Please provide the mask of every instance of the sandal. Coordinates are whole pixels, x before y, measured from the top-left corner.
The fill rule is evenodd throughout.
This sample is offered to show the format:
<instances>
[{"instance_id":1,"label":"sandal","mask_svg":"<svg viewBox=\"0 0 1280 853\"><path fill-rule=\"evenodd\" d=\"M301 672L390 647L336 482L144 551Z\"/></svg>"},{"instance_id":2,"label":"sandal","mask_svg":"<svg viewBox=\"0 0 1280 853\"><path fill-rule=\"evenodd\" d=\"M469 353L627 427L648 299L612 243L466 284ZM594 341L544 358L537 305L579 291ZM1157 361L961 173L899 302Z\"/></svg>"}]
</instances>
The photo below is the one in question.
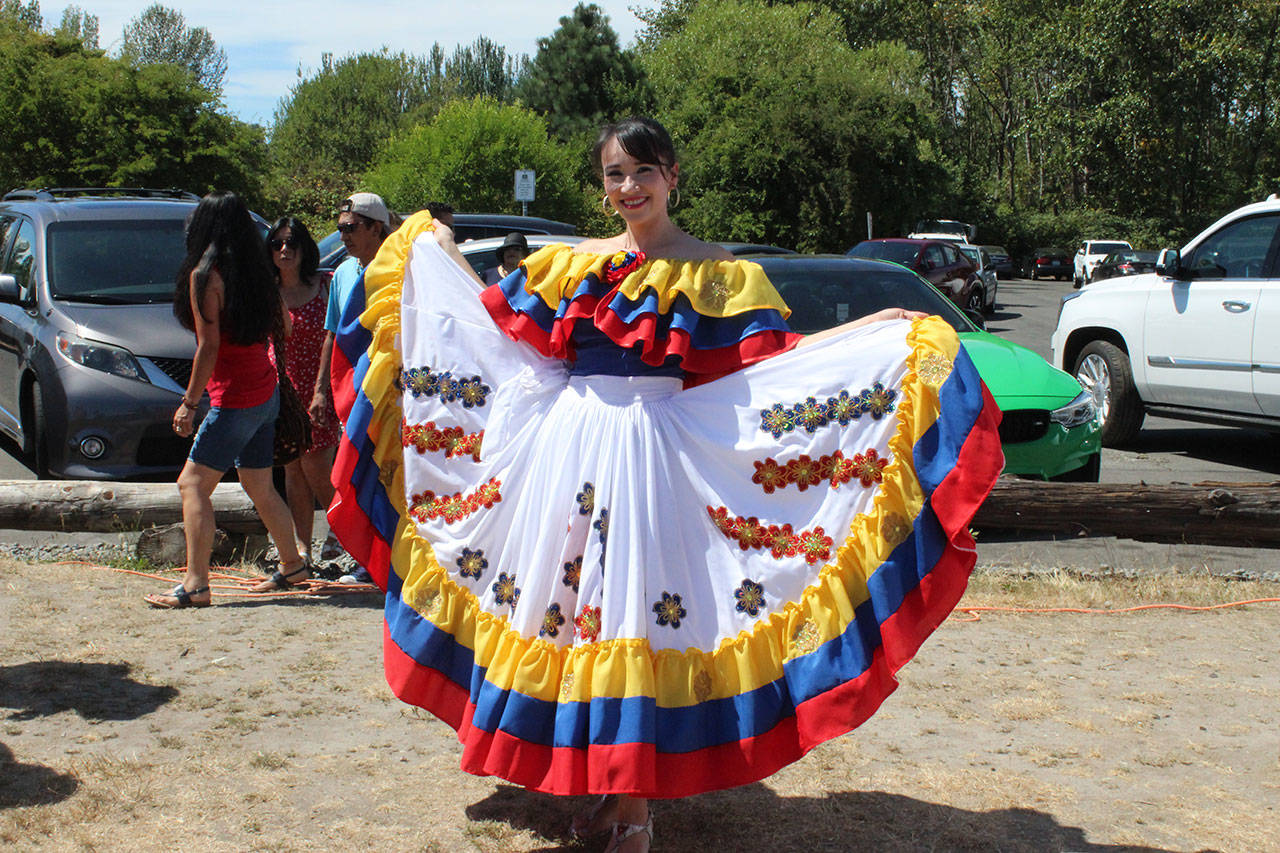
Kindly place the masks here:
<instances>
[{"instance_id":1,"label":"sandal","mask_svg":"<svg viewBox=\"0 0 1280 853\"><path fill-rule=\"evenodd\" d=\"M647 837L642 849L643 853L647 853L651 846L653 838L653 823L652 812L650 811L644 824L615 823L613 827L613 834L608 844L605 848L604 853L613 853L620 850L623 843L628 839L643 832Z\"/></svg>"},{"instance_id":2,"label":"sandal","mask_svg":"<svg viewBox=\"0 0 1280 853\"><path fill-rule=\"evenodd\" d=\"M600 795L598 800L588 809L575 815L572 820L569 830L571 838L582 839L601 835L613 830L614 821L609 821L596 825L597 818L606 807L616 802L616 795Z\"/></svg>"},{"instance_id":3,"label":"sandal","mask_svg":"<svg viewBox=\"0 0 1280 853\"><path fill-rule=\"evenodd\" d=\"M312 566L310 562L304 559L300 566L291 572L285 572L282 568L275 571L270 577L265 579L252 590L256 592L267 592L287 589L296 585L302 581L294 581L290 579L304 573L311 574ZM263 588L258 588L268 583L273 586Z\"/></svg>"},{"instance_id":4,"label":"sandal","mask_svg":"<svg viewBox=\"0 0 1280 853\"><path fill-rule=\"evenodd\" d=\"M191 607L206 607L211 606L211 600L210 587L207 585L188 592L183 584L179 583L170 592L161 594L149 594L143 597L151 606L160 609L181 609ZM194 601L192 596L210 594L210 600L201 602ZM160 595L166 595L175 599L174 603L161 600Z\"/></svg>"}]
</instances>

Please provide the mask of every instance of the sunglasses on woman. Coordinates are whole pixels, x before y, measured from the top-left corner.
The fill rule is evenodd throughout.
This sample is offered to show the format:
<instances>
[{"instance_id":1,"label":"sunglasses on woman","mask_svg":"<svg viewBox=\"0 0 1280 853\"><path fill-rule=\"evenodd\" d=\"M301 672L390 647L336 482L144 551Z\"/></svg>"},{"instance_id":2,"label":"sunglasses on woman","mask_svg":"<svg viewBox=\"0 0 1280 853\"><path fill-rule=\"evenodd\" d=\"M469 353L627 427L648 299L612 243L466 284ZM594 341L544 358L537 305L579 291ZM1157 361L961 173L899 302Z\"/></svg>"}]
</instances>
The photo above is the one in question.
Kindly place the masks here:
<instances>
[{"instance_id":1,"label":"sunglasses on woman","mask_svg":"<svg viewBox=\"0 0 1280 853\"><path fill-rule=\"evenodd\" d=\"M286 246L291 249L299 247L299 240L292 236L285 239L272 239L269 243L270 249L274 252L279 252Z\"/></svg>"}]
</instances>

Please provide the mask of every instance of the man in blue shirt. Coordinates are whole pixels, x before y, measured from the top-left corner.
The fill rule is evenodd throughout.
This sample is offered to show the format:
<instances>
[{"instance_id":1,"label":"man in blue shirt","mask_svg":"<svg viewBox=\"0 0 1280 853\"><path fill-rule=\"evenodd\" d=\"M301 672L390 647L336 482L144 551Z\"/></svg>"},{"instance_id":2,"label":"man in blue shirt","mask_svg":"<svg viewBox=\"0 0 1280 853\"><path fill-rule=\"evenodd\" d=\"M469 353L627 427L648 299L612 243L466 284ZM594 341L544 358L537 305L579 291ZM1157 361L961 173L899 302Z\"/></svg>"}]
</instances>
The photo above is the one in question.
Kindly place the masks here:
<instances>
[{"instance_id":1,"label":"man in blue shirt","mask_svg":"<svg viewBox=\"0 0 1280 853\"><path fill-rule=\"evenodd\" d=\"M313 417L323 418L332 395L331 369L334 344L343 308L362 279L365 267L372 261L383 242L391 232L391 217L383 199L374 193L358 192L343 201L339 208L338 229L349 256L334 272L330 283L325 325L326 335L321 349L319 369L310 407ZM371 582L367 571L361 566L351 574L340 579L348 582ZM321 554L322 559L330 559L342 553L336 543L327 540Z\"/></svg>"},{"instance_id":2,"label":"man in blue shirt","mask_svg":"<svg viewBox=\"0 0 1280 853\"><path fill-rule=\"evenodd\" d=\"M343 307L351 296L367 265L375 256L382 243L391 231L390 213L381 197L373 193L359 192L346 199L340 206L337 227L349 256L334 272L330 284L325 324L326 335L321 351L319 370L310 407L314 417L323 417L332 392L330 375L334 342Z\"/></svg>"}]
</instances>

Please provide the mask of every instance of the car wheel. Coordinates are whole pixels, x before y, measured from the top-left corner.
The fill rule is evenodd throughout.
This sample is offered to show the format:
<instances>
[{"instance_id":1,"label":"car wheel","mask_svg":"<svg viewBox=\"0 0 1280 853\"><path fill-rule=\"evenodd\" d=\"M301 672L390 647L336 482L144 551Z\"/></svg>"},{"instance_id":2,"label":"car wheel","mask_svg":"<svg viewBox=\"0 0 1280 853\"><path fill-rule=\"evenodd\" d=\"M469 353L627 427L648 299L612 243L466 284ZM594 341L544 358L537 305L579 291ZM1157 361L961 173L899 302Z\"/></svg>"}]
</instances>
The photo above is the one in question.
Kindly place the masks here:
<instances>
[{"instance_id":1,"label":"car wheel","mask_svg":"<svg viewBox=\"0 0 1280 853\"><path fill-rule=\"evenodd\" d=\"M39 479L51 479L45 414L41 388L39 382L32 382L28 394L28 404L23 413L22 425L24 458Z\"/></svg>"},{"instance_id":2,"label":"car wheel","mask_svg":"<svg viewBox=\"0 0 1280 853\"><path fill-rule=\"evenodd\" d=\"M972 311L985 315L987 312L985 304L985 297L982 289L975 287L970 293L966 301L965 310Z\"/></svg>"},{"instance_id":3,"label":"car wheel","mask_svg":"<svg viewBox=\"0 0 1280 853\"><path fill-rule=\"evenodd\" d=\"M1094 341L1082 348L1075 365L1074 374L1085 390L1091 394L1099 410L1102 426L1101 439L1104 446L1117 447L1129 442L1138 434L1145 416L1144 408L1133 383L1131 368L1127 355L1118 346L1106 341Z\"/></svg>"},{"instance_id":4,"label":"car wheel","mask_svg":"<svg viewBox=\"0 0 1280 853\"><path fill-rule=\"evenodd\" d=\"M1055 482L1100 482L1100 453L1094 453L1083 466L1051 478Z\"/></svg>"},{"instance_id":5,"label":"car wheel","mask_svg":"<svg viewBox=\"0 0 1280 853\"><path fill-rule=\"evenodd\" d=\"M1080 289L1084 283L1081 278L1077 275L1073 275L1072 280L1074 290L1075 289Z\"/></svg>"}]
</instances>

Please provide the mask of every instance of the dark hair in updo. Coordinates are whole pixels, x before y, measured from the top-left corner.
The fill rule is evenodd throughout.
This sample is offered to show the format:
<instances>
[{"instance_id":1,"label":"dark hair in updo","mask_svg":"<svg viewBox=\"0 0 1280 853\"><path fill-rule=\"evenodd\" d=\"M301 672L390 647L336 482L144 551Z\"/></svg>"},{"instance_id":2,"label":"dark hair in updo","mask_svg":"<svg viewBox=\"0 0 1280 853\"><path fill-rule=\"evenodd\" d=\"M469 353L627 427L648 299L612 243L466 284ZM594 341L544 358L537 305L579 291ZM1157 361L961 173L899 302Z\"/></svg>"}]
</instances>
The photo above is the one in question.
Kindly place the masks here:
<instances>
[{"instance_id":1,"label":"dark hair in updo","mask_svg":"<svg viewBox=\"0 0 1280 853\"><path fill-rule=\"evenodd\" d=\"M592 160L597 175L603 175L602 150L611 138L616 138L624 152L642 163L654 164L669 169L676 164L676 152L670 136L664 127L654 120L646 117L632 117L603 127L592 150Z\"/></svg>"}]
</instances>

